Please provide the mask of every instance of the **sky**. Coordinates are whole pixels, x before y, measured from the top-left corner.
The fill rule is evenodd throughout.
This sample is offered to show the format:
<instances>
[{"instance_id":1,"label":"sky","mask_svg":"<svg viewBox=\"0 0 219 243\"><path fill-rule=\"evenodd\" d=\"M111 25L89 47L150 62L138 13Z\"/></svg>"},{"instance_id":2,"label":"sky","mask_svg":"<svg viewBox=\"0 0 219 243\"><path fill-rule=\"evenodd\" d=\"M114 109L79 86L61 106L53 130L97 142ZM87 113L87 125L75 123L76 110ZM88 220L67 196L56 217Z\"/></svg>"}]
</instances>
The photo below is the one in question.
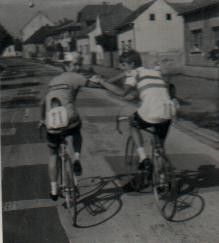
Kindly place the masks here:
<instances>
[{"instance_id":1,"label":"sky","mask_svg":"<svg viewBox=\"0 0 219 243\"><path fill-rule=\"evenodd\" d=\"M0 22L8 31L11 35L18 37L20 32L23 27L39 10L48 16L53 22L57 22L65 17L69 19L75 20L78 12L81 8L88 4L101 4L103 1L111 4L115 4L121 2L126 6L132 10L134 10L139 6L149 0L32 0L34 3L34 7L29 9L28 4L30 0L0 0ZM183 2L190 1L192 0L168 0L171 2Z\"/></svg>"}]
</instances>

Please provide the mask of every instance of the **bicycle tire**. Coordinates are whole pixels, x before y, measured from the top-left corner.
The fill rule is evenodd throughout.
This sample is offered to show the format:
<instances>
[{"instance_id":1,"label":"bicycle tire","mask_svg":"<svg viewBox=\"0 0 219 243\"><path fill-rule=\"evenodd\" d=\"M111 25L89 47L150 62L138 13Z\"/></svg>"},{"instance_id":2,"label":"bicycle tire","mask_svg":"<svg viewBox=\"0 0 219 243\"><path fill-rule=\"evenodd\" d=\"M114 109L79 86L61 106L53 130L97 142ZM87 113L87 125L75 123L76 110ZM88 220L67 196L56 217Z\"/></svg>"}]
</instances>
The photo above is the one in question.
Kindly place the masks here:
<instances>
[{"instance_id":1,"label":"bicycle tire","mask_svg":"<svg viewBox=\"0 0 219 243\"><path fill-rule=\"evenodd\" d=\"M125 165L126 165L128 169L128 173L130 176L130 184L131 188L135 191L140 192L145 189L145 185L146 173L142 171L143 172L138 171L138 157L137 155L135 143L132 137L133 136L129 136L126 143L125 152ZM147 180L146 180L147 182L149 181Z\"/></svg>"},{"instance_id":2,"label":"bicycle tire","mask_svg":"<svg viewBox=\"0 0 219 243\"><path fill-rule=\"evenodd\" d=\"M69 209L72 216L73 221L73 225L76 226L77 222L77 198L78 194L77 185L77 181L76 176L75 176L73 171L73 167L72 163L70 159L69 158L66 162L66 172L68 180L67 188L69 189L70 204L68 208Z\"/></svg>"},{"instance_id":3,"label":"bicycle tire","mask_svg":"<svg viewBox=\"0 0 219 243\"><path fill-rule=\"evenodd\" d=\"M130 135L127 139L125 150L125 165L127 166L128 170L129 173L131 174L136 171L137 167L137 158L135 154L136 149L135 148L135 144L132 137Z\"/></svg>"},{"instance_id":4,"label":"bicycle tire","mask_svg":"<svg viewBox=\"0 0 219 243\"><path fill-rule=\"evenodd\" d=\"M153 172L153 191L156 202L156 203L161 214L165 219L171 221L176 213L177 205L177 199L176 180L174 175L174 171L170 161L168 159L165 155L161 154L158 156L154 154L154 149L152 152L152 159L154 167Z\"/></svg>"},{"instance_id":5,"label":"bicycle tire","mask_svg":"<svg viewBox=\"0 0 219 243\"><path fill-rule=\"evenodd\" d=\"M65 173L64 180L64 184L65 184L64 189L65 195L64 193L65 201L65 205L67 209L70 209L71 207L71 175L69 171L69 163L67 159L64 163L65 164L65 168L64 173Z\"/></svg>"}]
</instances>

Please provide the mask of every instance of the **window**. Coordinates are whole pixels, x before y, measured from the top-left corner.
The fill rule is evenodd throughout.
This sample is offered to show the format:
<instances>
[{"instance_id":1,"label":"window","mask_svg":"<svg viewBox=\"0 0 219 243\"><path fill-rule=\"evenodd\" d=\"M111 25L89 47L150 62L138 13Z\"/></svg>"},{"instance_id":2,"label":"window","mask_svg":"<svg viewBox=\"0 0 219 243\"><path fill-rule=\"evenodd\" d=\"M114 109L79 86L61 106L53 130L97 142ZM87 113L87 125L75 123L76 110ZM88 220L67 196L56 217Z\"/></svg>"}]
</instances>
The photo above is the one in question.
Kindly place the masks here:
<instances>
[{"instance_id":1,"label":"window","mask_svg":"<svg viewBox=\"0 0 219 243\"><path fill-rule=\"evenodd\" d=\"M89 54L89 45L87 43L85 46L85 54Z\"/></svg>"},{"instance_id":2,"label":"window","mask_svg":"<svg viewBox=\"0 0 219 243\"><path fill-rule=\"evenodd\" d=\"M172 15L169 13L167 13L166 16L166 20L172 20Z\"/></svg>"},{"instance_id":3,"label":"window","mask_svg":"<svg viewBox=\"0 0 219 243\"><path fill-rule=\"evenodd\" d=\"M215 46L219 47L219 26L213 28L214 36L214 42Z\"/></svg>"},{"instance_id":4,"label":"window","mask_svg":"<svg viewBox=\"0 0 219 243\"><path fill-rule=\"evenodd\" d=\"M191 52L196 53L201 52L202 46L202 40L203 36L202 35L202 30L200 29L196 29L198 30L194 30L190 33L192 34L191 45Z\"/></svg>"},{"instance_id":5,"label":"window","mask_svg":"<svg viewBox=\"0 0 219 243\"><path fill-rule=\"evenodd\" d=\"M125 42L123 41L121 41L121 50L123 54L125 51Z\"/></svg>"},{"instance_id":6,"label":"window","mask_svg":"<svg viewBox=\"0 0 219 243\"><path fill-rule=\"evenodd\" d=\"M132 49L132 40L128 40L128 48L129 50Z\"/></svg>"},{"instance_id":7,"label":"window","mask_svg":"<svg viewBox=\"0 0 219 243\"><path fill-rule=\"evenodd\" d=\"M151 13L149 16L149 20L152 21L156 20L155 19L155 14Z\"/></svg>"},{"instance_id":8,"label":"window","mask_svg":"<svg viewBox=\"0 0 219 243\"><path fill-rule=\"evenodd\" d=\"M83 53L83 47L84 46L80 45L80 52Z\"/></svg>"}]
</instances>

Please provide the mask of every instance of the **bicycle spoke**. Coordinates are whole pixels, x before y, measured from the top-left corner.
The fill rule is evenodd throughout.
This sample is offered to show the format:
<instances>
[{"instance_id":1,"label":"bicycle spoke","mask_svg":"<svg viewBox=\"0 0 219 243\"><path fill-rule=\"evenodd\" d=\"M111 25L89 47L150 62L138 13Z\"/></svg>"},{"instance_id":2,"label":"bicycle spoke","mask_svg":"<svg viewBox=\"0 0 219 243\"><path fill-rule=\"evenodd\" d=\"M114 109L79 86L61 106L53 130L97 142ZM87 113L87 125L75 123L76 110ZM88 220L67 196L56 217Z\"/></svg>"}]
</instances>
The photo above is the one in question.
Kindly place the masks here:
<instances>
[{"instance_id":1,"label":"bicycle spoke","mask_svg":"<svg viewBox=\"0 0 219 243\"><path fill-rule=\"evenodd\" d=\"M173 218L176 212L177 203L176 186L176 182L172 171L169 166L165 167L165 160L162 158L158 158L160 159L159 164L159 169L155 168L155 169L153 177L153 181L154 185L153 185L156 202L161 214L165 219L170 220ZM161 166L160 168L161 164L164 168L160 170ZM158 160L157 162L156 166L158 164Z\"/></svg>"}]
</instances>

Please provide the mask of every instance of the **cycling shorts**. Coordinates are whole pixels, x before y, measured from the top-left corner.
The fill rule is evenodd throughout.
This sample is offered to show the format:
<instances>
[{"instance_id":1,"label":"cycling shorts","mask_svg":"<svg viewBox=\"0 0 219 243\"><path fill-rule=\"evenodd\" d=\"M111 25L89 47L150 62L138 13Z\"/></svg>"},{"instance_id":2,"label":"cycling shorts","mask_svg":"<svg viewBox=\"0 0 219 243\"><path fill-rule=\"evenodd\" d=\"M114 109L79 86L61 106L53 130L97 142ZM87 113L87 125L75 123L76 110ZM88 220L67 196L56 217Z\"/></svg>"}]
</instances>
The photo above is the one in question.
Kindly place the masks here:
<instances>
[{"instance_id":1,"label":"cycling shorts","mask_svg":"<svg viewBox=\"0 0 219 243\"><path fill-rule=\"evenodd\" d=\"M61 141L61 136L75 136L73 135L79 132L80 132L81 127L82 125L81 120L79 124L74 127L66 130L58 134L54 134L50 133L47 132L47 144L49 148L54 149L58 149L59 146Z\"/></svg>"},{"instance_id":2,"label":"cycling shorts","mask_svg":"<svg viewBox=\"0 0 219 243\"><path fill-rule=\"evenodd\" d=\"M135 128L144 130L145 129L150 127L154 127L155 129L155 131L160 139L163 140L166 138L169 127L171 123L171 120L167 120L163 122L159 123L150 123L143 120L138 113L139 112L135 112L132 117L130 123L131 127L135 127Z\"/></svg>"}]
</instances>

